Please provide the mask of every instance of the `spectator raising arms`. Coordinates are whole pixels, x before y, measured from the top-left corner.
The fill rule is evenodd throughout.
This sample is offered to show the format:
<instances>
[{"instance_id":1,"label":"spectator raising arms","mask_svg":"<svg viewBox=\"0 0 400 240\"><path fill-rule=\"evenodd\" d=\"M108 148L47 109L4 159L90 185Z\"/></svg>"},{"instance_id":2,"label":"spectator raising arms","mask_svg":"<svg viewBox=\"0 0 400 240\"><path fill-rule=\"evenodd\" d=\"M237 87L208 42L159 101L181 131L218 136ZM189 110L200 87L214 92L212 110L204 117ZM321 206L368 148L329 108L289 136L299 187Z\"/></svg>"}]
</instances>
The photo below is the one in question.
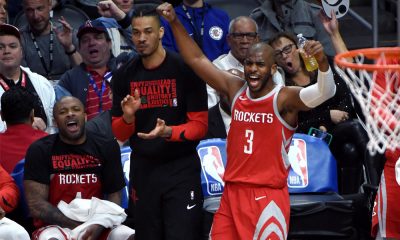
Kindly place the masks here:
<instances>
[{"instance_id":1,"label":"spectator raising arms","mask_svg":"<svg viewBox=\"0 0 400 240\"><path fill-rule=\"evenodd\" d=\"M78 52L76 50L77 42L73 35L73 28L68 24L64 18L58 20L62 27L62 29L57 29L54 25L50 16L50 12L52 8L52 0L23 0L23 9L29 24L21 29L22 36L22 43L24 50L24 61L23 65L29 67L31 70L44 76L49 80L53 80L53 86L63 73L72 67L81 63L82 59Z\"/></svg>"},{"instance_id":2,"label":"spectator raising arms","mask_svg":"<svg viewBox=\"0 0 400 240\"><path fill-rule=\"evenodd\" d=\"M80 26L77 34L79 41L79 51L83 59L83 63L73 68L62 75L60 80L55 88L58 99L66 95L71 95L78 98L84 104L86 113L89 121L101 112L111 109L112 105L110 83L112 76L112 71L116 69L116 59L111 56L111 40L106 28L101 21L97 20L89 21Z\"/></svg>"}]
</instances>

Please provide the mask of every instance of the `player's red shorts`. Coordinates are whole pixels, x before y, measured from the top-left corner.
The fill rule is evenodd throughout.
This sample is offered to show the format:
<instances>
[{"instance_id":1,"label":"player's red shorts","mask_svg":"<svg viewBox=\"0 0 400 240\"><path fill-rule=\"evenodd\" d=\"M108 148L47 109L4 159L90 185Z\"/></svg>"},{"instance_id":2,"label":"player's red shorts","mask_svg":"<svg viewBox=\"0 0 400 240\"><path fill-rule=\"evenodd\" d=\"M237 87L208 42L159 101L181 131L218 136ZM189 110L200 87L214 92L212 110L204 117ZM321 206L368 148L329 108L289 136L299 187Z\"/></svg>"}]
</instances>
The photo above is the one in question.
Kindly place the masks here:
<instances>
[{"instance_id":1,"label":"player's red shorts","mask_svg":"<svg viewBox=\"0 0 400 240\"><path fill-rule=\"evenodd\" d=\"M290 203L288 190L286 185L283 189L275 189L263 187L256 187L247 185L227 183L225 186L219 209L215 215L211 231L211 240L217 240L221 239L226 240L249 239L268 239L272 240L279 239L286 239L288 234L290 213Z\"/></svg>"},{"instance_id":2,"label":"player's red shorts","mask_svg":"<svg viewBox=\"0 0 400 240\"><path fill-rule=\"evenodd\" d=\"M394 152L386 152L386 158L387 158L383 172L381 178L380 184L377 195L375 200L372 218L372 236L376 237L377 235L384 238L391 238L400 239L400 186L396 180L395 165L398 160L400 156L400 149L398 149Z\"/></svg>"}]
</instances>

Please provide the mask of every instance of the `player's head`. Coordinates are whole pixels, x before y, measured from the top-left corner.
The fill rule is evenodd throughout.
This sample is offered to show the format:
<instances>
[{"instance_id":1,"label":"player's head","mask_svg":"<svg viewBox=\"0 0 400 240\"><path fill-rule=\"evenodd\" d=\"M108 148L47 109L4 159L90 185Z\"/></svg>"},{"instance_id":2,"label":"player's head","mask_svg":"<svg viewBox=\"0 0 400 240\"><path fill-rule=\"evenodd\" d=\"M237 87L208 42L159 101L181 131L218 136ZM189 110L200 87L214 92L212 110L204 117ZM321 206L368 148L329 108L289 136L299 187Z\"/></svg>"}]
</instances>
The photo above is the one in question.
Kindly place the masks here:
<instances>
[{"instance_id":1,"label":"player's head","mask_svg":"<svg viewBox=\"0 0 400 240\"><path fill-rule=\"evenodd\" d=\"M54 106L53 111L54 118L58 128L60 137L65 143L72 144L74 145L83 143L86 139L85 130L86 115L84 106L80 100L74 97L70 96L66 96L61 98Z\"/></svg>"},{"instance_id":2,"label":"player's head","mask_svg":"<svg viewBox=\"0 0 400 240\"><path fill-rule=\"evenodd\" d=\"M277 64L284 69L285 73L286 73L290 76L295 74L303 69L303 63L297 50L297 41L294 35L283 32L278 33L269 40L269 44L271 45L274 50L274 53Z\"/></svg>"},{"instance_id":3,"label":"player's head","mask_svg":"<svg viewBox=\"0 0 400 240\"><path fill-rule=\"evenodd\" d=\"M132 40L134 44L139 55L143 57L147 57L151 56L158 51L162 49L162 44L161 40L164 34L164 29L161 25L160 18L156 11L155 7L152 5L144 5L138 8L135 8L134 13L132 17L131 23L132 27Z\"/></svg>"},{"instance_id":4,"label":"player's head","mask_svg":"<svg viewBox=\"0 0 400 240\"><path fill-rule=\"evenodd\" d=\"M34 97L29 91L22 87L16 86L11 88L7 91L2 94L1 99L1 116L4 121L9 125L19 124L23 123L32 124L34 115L34 110L33 112L34 104Z\"/></svg>"},{"instance_id":5,"label":"player's head","mask_svg":"<svg viewBox=\"0 0 400 240\"><path fill-rule=\"evenodd\" d=\"M272 78L272 74L276 71L276 66L272 47L265 43L261 42L253 45L249 48L246 58L244 62L244 75L250 91L253 97L258 98L256 97L264 96L267 92L267 85L269 81L273 84Z\"/></svg>"}]
</instances>

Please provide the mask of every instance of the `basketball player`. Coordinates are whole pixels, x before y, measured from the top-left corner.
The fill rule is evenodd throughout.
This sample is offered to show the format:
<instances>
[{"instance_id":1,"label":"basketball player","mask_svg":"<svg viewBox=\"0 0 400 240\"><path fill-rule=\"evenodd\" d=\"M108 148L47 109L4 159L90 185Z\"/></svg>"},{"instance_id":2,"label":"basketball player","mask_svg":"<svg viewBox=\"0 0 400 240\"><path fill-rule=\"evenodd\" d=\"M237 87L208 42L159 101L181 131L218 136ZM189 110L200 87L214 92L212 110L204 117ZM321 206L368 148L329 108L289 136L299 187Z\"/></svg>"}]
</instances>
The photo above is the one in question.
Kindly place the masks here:
<instances>
[{"instance_id":1,"label":"basketball player","mask_svg":"<svg viewBox=\"0 0 400 240\"><path fill-rule=\"evenodd\" d=\"M224 178L226 184L219 209L215 216L211 234L212 239L286 239L289 227L290 206L287 182L289 163L287 154L293 134L297 125L297 115L299 111L305 111L320 104L334 95L336 87L333 80L333 76L321 44L316 41L309 41L305 48L307 53L315 56L319 64L318 79L317 83L306 88L294 87L286 87L274 84L272 80L272 74L276 72L276 67L273 48L264 43L258 43L250 47L244 62L244 69L245 83L241 78L218 69L211 63L189 36L177 18L172 6L168 3L164 3L158 7L158 12L169 22L181 54L186 63L205 81L216 90L226 95L231 104L232 120L228 136L227 155L227 165Z\"/></svg>"},{"instance_id":2,"label":"basketball player","mask_svg":"<svg viewBox=\"0 0 400 240\"><path fill-rule=\"evenodd\" d=\"M379 187L375 201L372 218L372 236L378 239L400 239L400 209L399 205L400 199L400 146L393 150L387 149L385 153L386 160ZM395 94L399 94L400 72L396 72L389 75L394 81L388 86L383 72L377 74L375 82L375 87L372 92L379 100L382 96L382 94L389 90ZM385 109L379 109L379 106L376 106L380 115L384 118L389 119L385 122L392 130L400 124L398 119ZM400 59L393 59L385 64L400 64ZM395 101L394 99L389 96L388 102ZM399 99L396 104L400 105ZM378 60L377 64L381 64Z\"/></svg>"}]
</instances>

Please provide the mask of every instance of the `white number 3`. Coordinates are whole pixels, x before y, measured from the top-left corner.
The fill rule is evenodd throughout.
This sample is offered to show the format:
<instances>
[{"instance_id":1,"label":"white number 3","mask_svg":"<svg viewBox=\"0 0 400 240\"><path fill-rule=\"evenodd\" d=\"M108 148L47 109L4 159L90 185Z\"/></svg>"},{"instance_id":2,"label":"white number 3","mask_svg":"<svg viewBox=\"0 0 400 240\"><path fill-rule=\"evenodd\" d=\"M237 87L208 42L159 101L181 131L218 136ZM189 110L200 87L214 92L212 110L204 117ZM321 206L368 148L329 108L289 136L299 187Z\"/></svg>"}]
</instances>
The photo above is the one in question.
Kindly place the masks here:
<instances>
[{"instance_id":1,"label":"white number 3","mask_svg":"<svg viewBox=\"0 0 400 240\"><path fill-rule=\"evenodd\" d=\"M247 145L244 145L244 153L248 154L252 154L253 143L254 131L252 130L246 130L245 132L245 136L247 140Z\"/></svg>"}]
</instances>

